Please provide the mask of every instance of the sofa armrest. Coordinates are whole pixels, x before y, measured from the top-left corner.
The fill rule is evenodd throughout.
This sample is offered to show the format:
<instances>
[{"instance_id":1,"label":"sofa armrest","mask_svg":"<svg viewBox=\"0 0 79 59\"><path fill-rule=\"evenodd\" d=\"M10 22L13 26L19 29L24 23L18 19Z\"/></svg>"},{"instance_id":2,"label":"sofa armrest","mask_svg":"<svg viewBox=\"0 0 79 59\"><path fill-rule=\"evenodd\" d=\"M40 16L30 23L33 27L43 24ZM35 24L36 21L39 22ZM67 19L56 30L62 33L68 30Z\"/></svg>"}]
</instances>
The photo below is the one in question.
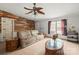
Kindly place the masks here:
<instances>
[{"instance_id":1,"label":"sofa armrest","mask_svg":"<svg viewBox=\"0 0 79 59\"><path fill-rule=\"evenodd\" d=\"M37 35L37 40L41 40L44 39L44 35Z\"/></svg>"}]
</instances>

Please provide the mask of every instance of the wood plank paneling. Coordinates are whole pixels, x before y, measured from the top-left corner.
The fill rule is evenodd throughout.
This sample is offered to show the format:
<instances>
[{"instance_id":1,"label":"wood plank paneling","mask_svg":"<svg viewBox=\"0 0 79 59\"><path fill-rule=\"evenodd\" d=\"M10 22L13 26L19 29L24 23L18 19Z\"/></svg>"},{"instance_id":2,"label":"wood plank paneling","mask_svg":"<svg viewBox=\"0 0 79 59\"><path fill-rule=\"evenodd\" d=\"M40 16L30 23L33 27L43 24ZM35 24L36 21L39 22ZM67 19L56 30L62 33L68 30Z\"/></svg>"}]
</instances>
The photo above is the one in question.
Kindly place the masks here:
<instances>
[{"instance_id":1,"label":"wood plank paneling","mask_svg":"<svg viewBox=\"0 0 79 59\"><path fill-rule=\"evenodd\" d=\"M15 15L11 13L1 10L0 11L0 17L4 17L11 18L15 20L14 24L15 26L14 27L14 31L19 32L19 31L30 30L35 29L35 22L26 18L25 18L18 16Z\"/></svg>"},{"instance_id":2,"label":"wood plank paneling","mask_svg":"<svg viewBox=\"0 0 79 59\"><path fill-rule=\"evenodd\" d=\"M30 20L27 20L23 21L15 21L15 31L20 32L18 31L30 30L34 30L35 28L35 22Z\"/></svg>"}]
</instances>

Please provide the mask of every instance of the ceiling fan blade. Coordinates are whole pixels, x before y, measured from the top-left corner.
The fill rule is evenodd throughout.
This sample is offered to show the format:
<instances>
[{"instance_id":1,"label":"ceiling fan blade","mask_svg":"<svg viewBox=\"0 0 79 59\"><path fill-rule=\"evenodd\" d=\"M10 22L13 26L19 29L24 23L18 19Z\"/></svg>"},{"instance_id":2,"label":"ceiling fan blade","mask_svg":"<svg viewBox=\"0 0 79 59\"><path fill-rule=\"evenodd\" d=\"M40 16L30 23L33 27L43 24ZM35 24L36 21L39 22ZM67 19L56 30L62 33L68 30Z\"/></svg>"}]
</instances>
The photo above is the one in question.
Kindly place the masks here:
<instances>
[{"instance_id":1,"label":"ceiling fan blade","mask_svg":"<svg viewBox=\"0 0 79 59\"><path fill-rule=\"evenodd\" d=\"M24 9L29 10L34 10L29 8L24 7Z\"/></svg>"},{"instance_id":2,"label":"ceiling fan blade","mask_svg":"<svg viewBox=\"0 0 79 59\"><path fill-rule=\"evenodd\" d=\"M45 13L41 11L37 10L37 12L44 15Z\"/></svg>"},{"instance_id":3,"label":"ceiling fan blade","mask_svg":"<svg viewBox=\"0 0 79 59\"><path fill-rule=\"evenodd\" d=\"M34 11L31 11L27 13L25 14L29 14L33 12Z\"/></svg>"},{"instance_id":4,"label":"ceiling fan blade","mask_svg":"<svg viewBox=\"0 0 79 59\"><path fill-rule=\"evenodd\" d=\"M44 8L41 7L36 7L36 9L40 10Z\"/></svg>"}]
</instances>

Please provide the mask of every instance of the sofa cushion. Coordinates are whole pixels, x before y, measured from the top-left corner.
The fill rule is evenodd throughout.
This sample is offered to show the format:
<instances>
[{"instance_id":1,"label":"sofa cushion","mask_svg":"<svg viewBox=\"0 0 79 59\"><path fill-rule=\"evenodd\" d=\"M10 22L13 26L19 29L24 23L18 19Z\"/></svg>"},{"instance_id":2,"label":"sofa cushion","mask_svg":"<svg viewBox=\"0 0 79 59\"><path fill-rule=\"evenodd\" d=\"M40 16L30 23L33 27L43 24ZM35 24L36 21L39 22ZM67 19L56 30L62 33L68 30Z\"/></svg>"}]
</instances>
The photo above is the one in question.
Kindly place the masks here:
<instances>
[{"instance_id":1,"label":"sofa cushion","mask_svg":"<svg viewBox=\"0 0 79 59\"><path fill-rule=\"evenodd\" d=\"M32 37L31 32L30 30L25 30L27 31L23 31L19 32L19 37L22 39L27 39L31 37Z\"/></svg>"},{"instance_id":2,"label":"sofa cushion","mask_svg":"<svg viewBox=\"0 0 79 59\"><path fill-rule=\"evenodd\" d=\"M32 37L31 30L28 30L24 33L26 33L27 38L31 38Z\"/></svg>"},{"instance_id":3,"label":"sofa cushion","mask_svg":"<svg viewBox=\"0 0 79 59\"><path fill-rule=\"evenodd\" d=\"M19 35L20 39L26 39L27 38L26 31L22 31L18 33L20 34Z\"/></svg>"},{"instance_id":4,"label":"sofa cushion","mask_svg":"<svg viewBox=\"0 0 79 59\"><path fill-rule=\"evenodd\" d=\"M36 35L34 36L38 35L39 31L38 33L38 30L31 30L32 35Z\"/></svg>"}]
</instances>

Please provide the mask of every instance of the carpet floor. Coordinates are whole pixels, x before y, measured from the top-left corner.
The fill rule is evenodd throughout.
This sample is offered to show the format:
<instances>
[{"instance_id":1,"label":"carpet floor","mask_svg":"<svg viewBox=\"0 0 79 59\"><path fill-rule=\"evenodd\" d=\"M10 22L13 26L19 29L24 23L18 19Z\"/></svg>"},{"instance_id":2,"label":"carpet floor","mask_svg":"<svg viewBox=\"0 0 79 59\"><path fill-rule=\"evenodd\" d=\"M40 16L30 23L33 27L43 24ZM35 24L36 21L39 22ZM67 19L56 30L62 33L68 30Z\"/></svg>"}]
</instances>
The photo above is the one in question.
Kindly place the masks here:
<instances>
[{"instance_id":1,"label":"carpet floor","mask_svg":"<svg viewBox=\"0 0 79 59\"><path fill-rule=\"evenodd\" d=\"M45 55L45 42L51 38L46 38L42 40L31 45L25 48L18 50L15 51L7 54L8 55ZM64 44L64 49L63 47L64 51L64 55L79 55L79 44L78 43L74 43L69 41L63 40Z\"/></svg>"}]
</instances>

